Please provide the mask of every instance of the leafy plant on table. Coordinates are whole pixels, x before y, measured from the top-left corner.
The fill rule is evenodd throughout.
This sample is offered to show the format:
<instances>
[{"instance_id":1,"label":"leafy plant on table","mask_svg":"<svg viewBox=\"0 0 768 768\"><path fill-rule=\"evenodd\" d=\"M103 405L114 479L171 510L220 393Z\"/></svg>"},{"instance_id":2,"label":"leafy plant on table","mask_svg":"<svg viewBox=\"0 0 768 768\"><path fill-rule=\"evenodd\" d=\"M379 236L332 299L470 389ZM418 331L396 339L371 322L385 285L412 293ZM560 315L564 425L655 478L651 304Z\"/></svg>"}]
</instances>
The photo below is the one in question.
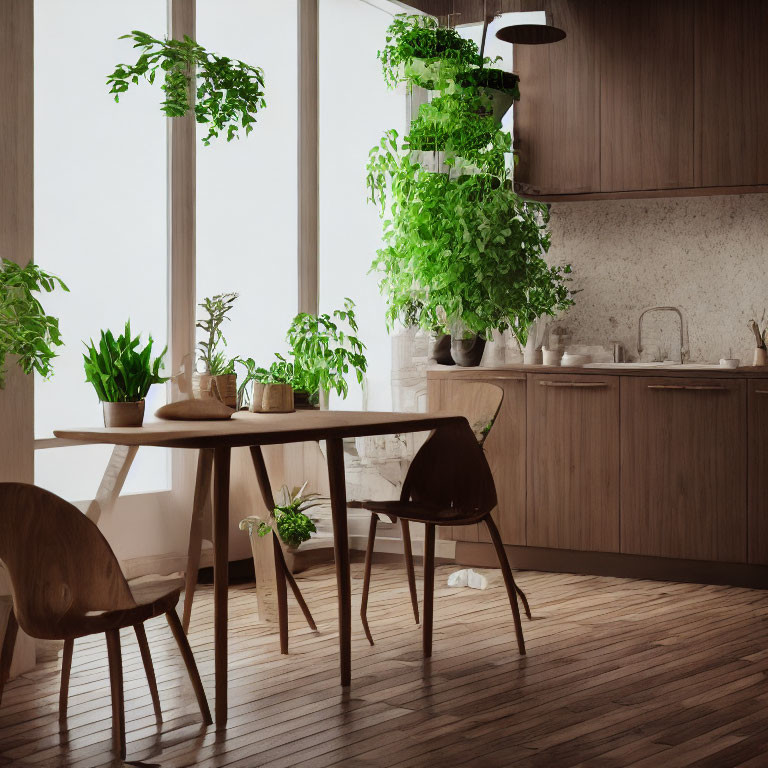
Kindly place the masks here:
<instances>
[{"instance_id":1,"label":"leafy plant on table","mask_svg":"<svg viewBox=\"0 0 768 768\"><path fill-rule=\"evenodd\" d=\"M386 84L392 89L402 82L427 88L438 88L450 82L457 73L480 64L480 58L477 46L473 41L462 38L456 30L440 26L436 20L430 16L397 14L387 30L385 47L376 54L382 65L382 70ZM413 66L421 60L428 62L426 67Z\"/></svg>"},{"instance_id":2,"label":"leafy plant on table","mask_svg":"<svg viewBox=\"0 0 768 768\"><path fill-rule=\"evenodd\" d=\"M253 382L264 384L290 384L295 391L308 391L307 377L302 371L296 370L294 364L287 361L283 356L276 354L277 360L273 362L269 368L258 366L253 358L239 359L235 361L245 368L245 373L238 388L238 407L248 406L250 402L247 386Z\"/></svg>"},{"instance_id":3,"label":"leafy plant on table","mask_svg":"<svg viewBox=\"0 0 768 768\"><path fill-rule=\"evenodd\" d=\"M205 298L199 305L204 311L206 316L196 321L196 327L202 330L207 336L197 344L200 355L200 360L204 363L206 371L212 376L231 374L235 373L235 363L239 361L237 357L228 358L223 350L219 349L219 345L226 346L226 340L222 331L222 326L238 297L238 293L227 293Z\"/></svg>"},{"instance_id":4,"label":"leafy plant on table","mask_svg":"<svg viewBox=\"0 0 768 768\"><path fill-rule=\"evenodd\" d=\"M36 371L44 378L48 378L53 374L52 361L56 354L52 348L62 345L58 319L47 314L35 294L52 292L57 286L65 291L69 290L60 278L46 272L32 262L23 267L15 262L2 258L0 262L0 390L5 386L6 360L8 355L18 355L18 364L26 375Z\"/></svg>"},{"instance_id":5,"label":"leafy plant on table","mask_svg":"<svg viewBox=\"0 0 768 768\"><path fill-rule=\"evenodd\" d=\"M329 314L316 315L304 313L296 315L287 333L287 339L293 359L293 373L300 372L302 379L300 390L314 393L321 389L327 392L334 391L345 399L349 391L345 375L353 370L358 383L362 384L367 367L367 362L364 352L365 346L357 337L358 327L354 311L355 303L346 297L343 310L338 309ZM348 331L342 329L339 323L346 323Z\"/></svg>"},{"instance_id":6,"label":"leafy plant on table","mask_svg":"<svg viewBox=\"0 0 768 768\"><path fill-rule=\"evenodd\" d=\"M255 516L248 517L240 522L239 526L241 530L246 530L252 535L255 527L258 536L265 536L273 531L272 521L278 534L283 542L291 549L296 549L304 542L310 540L311 534L316 532L316 524L306 512L310 509L324 504L321 496L316 493L304 493L308 483L304 483L303 487L290 489L285 485L280 489L278 503L271 513L269 522L263 521Z\"/></svg>"},{"instance_id":7,"label":"leafy plant on table","mask_svg":"<svg viewBox=\"0 0 768 768\"><path fill-rule=\"evenodd\" d=\"M92 339L86 346L84 361L86 380L92 384L101 402L136 402L145 398L152 384L163 383L169 379L159 374L167 347L152 361L151 354L154 341L150 335L147 345L140 350L140 334L133 338L129 321L127 321L123 333L116 338L111 331L101 331L101 337L97 348Z\"/></svg>"},{"instance_id":8,"label":"leafy plant on table","mask_svg":"<svg viewBox=\"0 0 768 768\"><path fill-rule=\"evenodd\" d=\"M135 30L119 39L131 39L141 52L135 64L119 64L106 79L116 102L131 86L143 79L152 84L160 73L165 78L161 87L166 96L160 108L167 117L184 116L190 108L190 95L192 88L196 89L194 109L196 122L208 125L208 133L202 140L207 145L224 130L228 142L239 136L238 132L242 127L247 135L252 131L258 112L266 107L263 70L240 61L212 53L187 36L182 40L155 38L144 32ZM192 71L195 71L196 87L192 82Z\"/></svg>"}]
</instances>

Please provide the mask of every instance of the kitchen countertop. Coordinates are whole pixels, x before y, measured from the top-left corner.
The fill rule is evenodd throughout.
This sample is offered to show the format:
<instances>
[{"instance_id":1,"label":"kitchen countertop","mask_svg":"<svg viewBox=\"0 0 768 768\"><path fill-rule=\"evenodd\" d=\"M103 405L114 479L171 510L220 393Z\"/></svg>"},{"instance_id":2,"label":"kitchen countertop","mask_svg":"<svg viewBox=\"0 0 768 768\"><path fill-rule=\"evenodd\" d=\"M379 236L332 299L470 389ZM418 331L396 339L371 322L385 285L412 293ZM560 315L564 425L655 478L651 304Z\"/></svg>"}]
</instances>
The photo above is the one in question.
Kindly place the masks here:
<instances>
[{"instance_id":1,"label":"kitchen countertop","mask_svg":"<svg viewBox=\"0 0 768 768\"><path fill-rule=\"evenodd\" d=\"M428 377L437 377L502 378L511 374L537 374L623 376L638 376L655 377L748 379L757 378L768 378L768 366L761 367L743 366L736 369L723 368L715 364L696 363L655 365L626 363L595 363L580 367L573 367L517 364L489 367L468 367L437 365L432 365L427 368Z\"/></svg>"}]
</instances>

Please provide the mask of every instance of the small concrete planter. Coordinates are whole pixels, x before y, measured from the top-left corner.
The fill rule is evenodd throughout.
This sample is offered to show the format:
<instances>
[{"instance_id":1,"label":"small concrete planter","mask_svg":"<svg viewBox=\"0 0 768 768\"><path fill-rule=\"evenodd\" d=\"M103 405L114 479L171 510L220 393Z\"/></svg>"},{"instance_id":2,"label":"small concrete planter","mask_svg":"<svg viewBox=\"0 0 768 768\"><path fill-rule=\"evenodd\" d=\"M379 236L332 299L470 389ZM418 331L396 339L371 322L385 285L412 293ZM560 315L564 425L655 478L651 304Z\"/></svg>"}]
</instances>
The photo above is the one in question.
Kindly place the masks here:
<instances>
[{"instance_id":1,"label":"small concrete planter","mask_svg":"<svg viewBox=\"0 0 768 768\"><path fill-rule=\"evenodd\" d=\"M128 427L142 427L145 408L145 400L131 402L102 402L105 427L115 427L119 428Z\"/></svg>"},{"instance_id":2,"label":"small concrete planter","mask_svg":"<svg viewBox=\"0 0 768 768\"><path fill-rule=\"evenodd\" d=\"M257 413L286 413L294 411L294 393L291 385L274 383L266 384L254 382L253 387L253 392L250 410Z\"/></svg>"}]
</instances>

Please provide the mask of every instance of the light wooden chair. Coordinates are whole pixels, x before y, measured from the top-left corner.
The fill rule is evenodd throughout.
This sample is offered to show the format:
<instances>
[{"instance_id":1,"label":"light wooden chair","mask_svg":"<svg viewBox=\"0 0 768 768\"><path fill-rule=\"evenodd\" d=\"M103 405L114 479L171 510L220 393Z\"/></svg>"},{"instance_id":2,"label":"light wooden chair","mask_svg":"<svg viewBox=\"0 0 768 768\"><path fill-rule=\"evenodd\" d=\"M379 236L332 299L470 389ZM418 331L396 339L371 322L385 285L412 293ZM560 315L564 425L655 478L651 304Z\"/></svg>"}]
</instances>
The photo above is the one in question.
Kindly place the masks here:
<instances>
[{"instance_id":1,"label":"light wooden chair","mask_svg":"<svg viewBox=\"0 0 768 768\"><path fill-rule=\"evenodd\" d=\"M368 642L374 644L367 617L367 612L376 530L381 515L401 525L406 572L415 620L420 623L409 522L425 522L424 563L424 647L426 656L431 655L432 616L435 525L458 526L484 523L487 527L498 556L512 607L520 652L525 653L516 595L521 598L527 617L532 617L525 593L516 585L497 529L490 513L497 503L493 479L483 453L483 446L500 411L503 399L503 390L496 385L478 382L452 382L451 411L466 415L471 430L441 430L433 434L418 452L407 474L399 502L353 501L348 505L372 511L365 559L361 619ZM474 482L465 476L472 466L477 474Z\"/></svg>"},{"instance_id":2,"label":"light wooden chair","mask_svg":"<svg viewBox=\"0 0 768 768\"><path fill-rule=\"evenodd\" d=\"M0 559L8 569L13 593L13 607L0 656L0 702L8 675L18 626L33 638L64 640L60 702L60 717L65 717L74 638L103 632L106 636L110 675L114 748L121 758L125 757L125 729L121 651L119 629L133 626L136 633L151 692L156 715L160 715L159 700L144 623L148 619L165 614L184 661L205 723L212 722L207 700L192 652L175 611L182 585L180 580L141 583L132 587L128 584L110 547L96 526L75 507L52 493L32 485L17 483L0 483Z\"/></svg>"}]
</instances>

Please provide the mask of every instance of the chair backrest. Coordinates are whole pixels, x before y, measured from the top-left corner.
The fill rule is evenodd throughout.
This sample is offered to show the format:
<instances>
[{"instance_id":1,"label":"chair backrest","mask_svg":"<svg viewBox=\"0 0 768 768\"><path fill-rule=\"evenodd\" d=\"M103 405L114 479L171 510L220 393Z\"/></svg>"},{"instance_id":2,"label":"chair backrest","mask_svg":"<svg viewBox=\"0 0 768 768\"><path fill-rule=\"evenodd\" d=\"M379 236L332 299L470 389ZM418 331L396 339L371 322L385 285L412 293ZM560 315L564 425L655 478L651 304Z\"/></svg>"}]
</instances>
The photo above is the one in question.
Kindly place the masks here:
<instances>
[{"instance_id":1,"label":"chair backrest","mask_svg":"<svg viewBox=\"0 0 768 768\"><path fill-rule=\"evenodd\" d=\"M481 516L493 509L497 503L494 480L481 446L466 423L459 422L436 429L419 450L411 463L403 485L401 501L412 501L438 506L443 509L460 509L469 517Z\"/></svg>"},{"instance_id":2,"label":"chair backrest","mask_svg":"<svg viewBox=\"0 0 768 768\"><path fill-rule=\"evenodd\" d=\"M444 410L464 415L467 419L479 445L483 445L500 411L504 395L503 389L496 385L483 382L457 381L450 381L450 397L448 402L444 403Z\"/></svg>"},{"instance_id":3,"label":"chair backrest","mask_svg":"<svg viewBox=\"0 0 768 768\"><path fill-rule=\"evenodd\" d=\"M32 637L48 639L63 639L61 624L72 625L72 620L91 611L119 610L133 608L136 604L112 550L96 525L74 506L52 493L32 485L19 483L0 483L0 559L8 569L13 591L14 613L21 628Z\"/></svg>"}]
</instances>

